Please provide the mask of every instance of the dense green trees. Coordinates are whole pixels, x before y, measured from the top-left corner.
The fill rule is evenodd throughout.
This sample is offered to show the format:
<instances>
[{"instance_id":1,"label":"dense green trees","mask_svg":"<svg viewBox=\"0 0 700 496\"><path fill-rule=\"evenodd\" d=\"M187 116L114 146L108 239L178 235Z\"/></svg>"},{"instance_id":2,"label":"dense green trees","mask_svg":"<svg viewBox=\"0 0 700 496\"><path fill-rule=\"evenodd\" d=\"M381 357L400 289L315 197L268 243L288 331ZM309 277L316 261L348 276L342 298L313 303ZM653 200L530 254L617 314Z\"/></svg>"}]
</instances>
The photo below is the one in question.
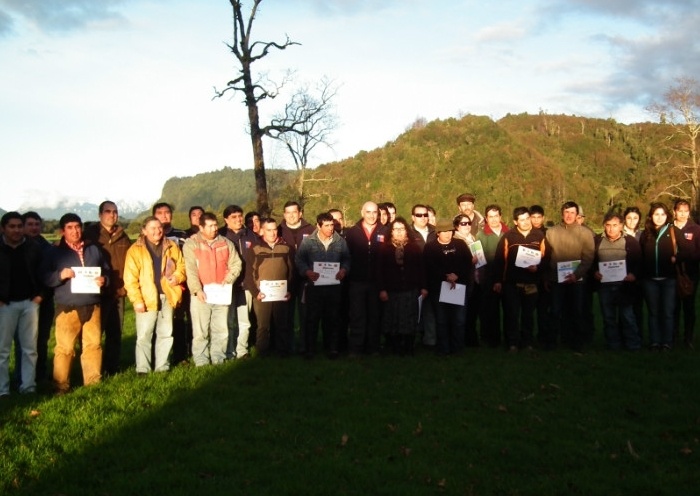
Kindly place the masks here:
<instances>
[{"instance_id":1,"label":"dense green trees","mask_svg":"<svg viewBox=\"0 0 700 496\"><path fill-rule=\"evenodd\" d=\"M419 202L433 205L442 217L456 213L455 197L462 192L471 192L477 195L477 207L482 209L489 203L500 203L507 215L514 206L539 203L546 207L550 219L557 220L560 203L572 199L584 206L589 222L597 223L608 209L636 205L642 209L666 187L668 178L657 169L664 153L658 144L669 130L664 125L648 123L625 125L610 119L597 119L540 113L508 115L497 121L484 116L469 115L430 122L417 121L395 140L376 150L364 151L344 160L324 165L313 170L314 177L329 180L307 183L306 218L312 218L320 211L335 207L343 210L350 221L357 220L362 203L368 199L395 202L400 214L409 215L412 204ZM165 183L162 198L175 204L177 211L186 211L190 205L199 204L219 212L229 203L237 203L247 209L255 209L255 185L252 170L225 169L188 178L172 178ZM273 215L280 216L282 203L297 196L294 186L296 171L273 170L270 175L270 196Z\"/></svg>"}]
</instances>

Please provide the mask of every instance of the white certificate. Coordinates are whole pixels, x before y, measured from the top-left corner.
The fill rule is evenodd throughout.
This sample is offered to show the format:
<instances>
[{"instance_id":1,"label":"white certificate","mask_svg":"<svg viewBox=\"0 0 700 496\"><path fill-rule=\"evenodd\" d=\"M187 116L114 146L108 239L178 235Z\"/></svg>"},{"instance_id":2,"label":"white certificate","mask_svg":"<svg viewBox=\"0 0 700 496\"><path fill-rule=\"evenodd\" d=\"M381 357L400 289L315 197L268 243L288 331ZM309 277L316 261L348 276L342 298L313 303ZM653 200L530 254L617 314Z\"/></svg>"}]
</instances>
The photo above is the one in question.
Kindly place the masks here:
<instances>
[{"instance_id":1,"label":"white certificate","mask_svg":"<svg viewBox=\"0 0 700 496\"><path fill-rule=\"evenodd\" d=\"M100 294L100 285L99 287L95 279L101 276L101 267L71 267L75 275L75 277L71 279L71 293L92 294Z\"/></svg>"},{"instance_id":2,"label":"white certificate","mask_svg":"<svg viewBox=\"0 0 700 496\"><path fill-rule=\"evenodd\" d=\"M202 287L206 297L206 303L211 304L226 305L230 305L232 300L232 284L219 284L213 283L211 284L206 284Z\"/></svg>"},{"instance_id":3,"label":"white certificate","mask_svg":"<svg viewBox=\"0 0 700 496\"><path fill-rule=\"evenodd\" d=\"M264 302L285 301L285 297L287 293L287 280L260 280L260 291L265 297L261 300Z\"/></svg>"},{"instance_id":4,"label":"white certificate","mask_svg":"<svg viewBox=\"0 0 700 496\"><path fill-rule=\"evenodd\" d=\"M319 273L319 278L313 283L317 286L330 285L337 285L341 283L336 277L340 269L340 263L336 262L313 262L313 272Z\"/></svg>"},{"instance_id":5,"label":"white certificate","mask_svg":"<svg viewBox=\"0 0 700 496\"><path fill-rule=\"evenodd\" d=\"M530 248L520 245L517 252L516 256L515 265L517 267L527 268L534 265L538 265L541 261L541 252L538 250Z\"/></svg>"},{"instance_id":6,"label":"white certificate","mask_svg":"<svg viewBox=\"0 0 700 496\"><path fill-rule=\"evenodd\" d=\"M441 288L439 298L439 302L464 306L466 301L466 285L456 283L454 289L450 282L444 281L441 284Z\"/></svg>"},{"instance_id":7,"label":"white certificate","mask_svg":"<svg viewBox=\"0 0 700 496\"><path fill-rule=\"evenodd\" d=\"M477 262L474 268L479 268L487 264L484 251L483 246L480 240L478 240L469 245L470 250L473 255L477 257Z\"/></svg>"},{"instance_id":8,"label":"white certificate","mask_svg":"<svg viewBox=\"0 0 700 496\"><path fill-rule=\"evenodd\" d=\"M561 283L565 281L566 277L574 272L581 262L580 260L573 260L575 261L559 262L557 264L557 272L558 282Z\"/></svg>"},{"instance_id":9,"label":"white certificate","mask_svg":"<svg viewBox=\"0 0 700 496\"><path fill-rule=\"evenodd\" d=\"M626 260L620 260L616 261L599 262L599 271L602 276L601 283L617 282L622 281L627 275Z\"/></svg>"}]
</instances>

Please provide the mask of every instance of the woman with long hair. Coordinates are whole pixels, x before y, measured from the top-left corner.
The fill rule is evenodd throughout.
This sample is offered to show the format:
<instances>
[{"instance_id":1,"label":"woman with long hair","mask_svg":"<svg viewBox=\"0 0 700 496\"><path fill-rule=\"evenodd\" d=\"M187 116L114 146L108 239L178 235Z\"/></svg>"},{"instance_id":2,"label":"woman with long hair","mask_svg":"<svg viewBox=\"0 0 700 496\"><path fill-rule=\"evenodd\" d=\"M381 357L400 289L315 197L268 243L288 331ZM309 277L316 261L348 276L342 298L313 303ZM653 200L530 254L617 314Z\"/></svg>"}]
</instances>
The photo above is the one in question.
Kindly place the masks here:
<instances>
[{"instance_id":1,"label":"woman with long hair","mask_svg":"<svg viewBox=\"0 0 700 496\"><path fill-rule=\"evenodd\" d=\"M648 323L650 344L651 350L671 350L673 341L674 313L676 293L676 263L683 259L682 248L677 242L682 236L681 231L673 224L671 214L665 204L655 201L651 206L645 222L645 228L640 239L642 249L644 273L643 289L648 311Z\"/></svg>"},{"instance_id":2,"label":"woman with long hair","mask_svg":"<svg viewBox=\"0 0 700 496\"><path fill-rule=\"evenodd\" d=\"M693 282L693 293L677 300L674 317L674 341L679 342L681 338L680 330L681 310L683 314L683 337L686 347L693 349L694 328L696 321L695 302L700 276L699 262L700 258L700 225L693 221L690 214L690 205L688 201L681 199L674 201L674 224L681 232L678 242L687 253L686 260L680 265Z\"/></svg>"},{"instance_id":3,"label":"woman with long hair","mask_svg":"<svg viewBox=\"0 0 700 496\"><path fill-rule=\"evenodd\" d=\"M393 354L412 355L418 321L418 297L422 296L423 302L428 295L421 247L414 243L408 234L409 226L405 219L398 217L390 224L391 230L388 242L383 244L379 254L377 280L380 299L383 303L382 326L388 350Z\"/></svg>"}]
</instances>

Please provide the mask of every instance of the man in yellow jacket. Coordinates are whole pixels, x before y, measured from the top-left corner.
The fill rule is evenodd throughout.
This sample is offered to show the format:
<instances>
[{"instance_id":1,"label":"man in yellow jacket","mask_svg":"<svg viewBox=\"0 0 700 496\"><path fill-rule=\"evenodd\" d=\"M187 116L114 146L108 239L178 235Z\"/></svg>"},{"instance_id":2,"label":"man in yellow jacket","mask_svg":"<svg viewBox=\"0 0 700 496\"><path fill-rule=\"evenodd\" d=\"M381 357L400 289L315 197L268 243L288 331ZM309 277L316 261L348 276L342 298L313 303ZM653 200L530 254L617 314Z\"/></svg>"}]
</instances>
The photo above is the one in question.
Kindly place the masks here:
<instances>
[{"instance_id":1,"label":"man in yellow jacket","mask_svg":"<svg viewBox=\"0 0 700 496\"><path fill-rule=\"evenodd\" d=\"M124 275L124 285L128 296L134 307L137 337L136 342L136 374L146 374L152 370L156 372L167 371L169 367L169 355L173 342L173 310L180 305L182 298L182 284L186 280L184 258L176 242L164 237L163 227L159 220L152 216L145 219L142 225L142 235L129 249L126 256ZM151 364L153 332L156 331L155 350L155 364Z\"/></svg>"}]
</instances>

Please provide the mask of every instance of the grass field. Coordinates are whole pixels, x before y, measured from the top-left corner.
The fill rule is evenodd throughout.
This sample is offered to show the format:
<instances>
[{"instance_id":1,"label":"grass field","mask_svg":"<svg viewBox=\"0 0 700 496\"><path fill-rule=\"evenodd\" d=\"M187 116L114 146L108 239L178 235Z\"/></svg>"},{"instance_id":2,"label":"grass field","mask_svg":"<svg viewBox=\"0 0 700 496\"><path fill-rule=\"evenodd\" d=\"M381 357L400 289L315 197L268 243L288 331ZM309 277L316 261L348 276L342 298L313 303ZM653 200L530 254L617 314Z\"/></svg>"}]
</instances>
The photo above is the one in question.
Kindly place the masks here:
<instances>
[{"instance_id":1,"label":"grass field","mask_svg":"<svg viewBox=\"0 0 700 496\"><path fill-rule=\"evenodd\" d=\"M592 351L579 355L566 350L511 354L501 350L473 349L458 357L439 358L421 350L414 358L374 357L352 360L258 358L199 369L180 365L168 373L137 378L132 366L116 377L61 397L40 394L29 397L15 394L0 403L0 494L85 495L167 494L344 495L408 495L439 494L474 495L695 495L700 493L700 357L693 351L610 353L599 343ZM133 322L130 315L125 328L124 363L133 364Z\"/></svg>"}]
</instances>

